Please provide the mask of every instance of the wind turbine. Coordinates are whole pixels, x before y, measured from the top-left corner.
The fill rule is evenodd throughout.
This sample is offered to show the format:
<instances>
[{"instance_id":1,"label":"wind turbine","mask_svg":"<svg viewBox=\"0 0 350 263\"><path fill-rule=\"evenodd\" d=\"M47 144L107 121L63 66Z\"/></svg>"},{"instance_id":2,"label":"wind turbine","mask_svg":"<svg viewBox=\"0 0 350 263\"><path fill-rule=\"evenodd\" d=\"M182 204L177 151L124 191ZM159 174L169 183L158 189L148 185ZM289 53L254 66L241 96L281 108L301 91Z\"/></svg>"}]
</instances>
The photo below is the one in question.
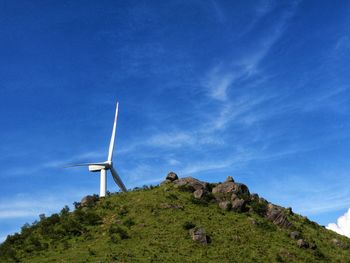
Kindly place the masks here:
<instances>
[{"instance_id":1,"label":"wind turbine","mask_svg":"<svg viewBox=\"0 0 350 263\"><path fill-rule=\"evenodd\" d=\"M79 164L75 164L68 167L81 166L88 166L89 171L92 172L100 172L100 197L105 197L106 193L106 174L107 170L110 170L112 176L115 182L123 192L126 192L127 190L116 170L114 169L112 160L113 156L114 144L116 131L116 127L118 115L118 108L119 104L117 101L113 127L108 153L108 157L107 161L103 162L85 163Z\"/></svg>"}]
</instances>

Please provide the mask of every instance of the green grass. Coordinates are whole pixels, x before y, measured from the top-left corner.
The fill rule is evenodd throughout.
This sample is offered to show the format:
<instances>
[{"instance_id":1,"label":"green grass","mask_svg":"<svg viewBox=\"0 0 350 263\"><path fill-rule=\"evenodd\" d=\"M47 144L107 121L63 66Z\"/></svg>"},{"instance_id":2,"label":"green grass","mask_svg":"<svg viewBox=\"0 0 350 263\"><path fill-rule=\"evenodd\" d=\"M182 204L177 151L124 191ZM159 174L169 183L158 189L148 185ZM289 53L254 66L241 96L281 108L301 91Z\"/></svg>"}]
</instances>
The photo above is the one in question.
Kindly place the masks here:
<instances>
[{"instance_id":1,"label":"green grass","mask_svg":"<svg viewBox=\"0 0 350 263\"><path fill-rule=\"evenodd\" d=\"M21 234L7 240L0 247L0 262L137 262L346 262L350 262L350 250L335 246L331 241L334 237L350 247L350 240L324 228L298 215L290 215L289 219L294 225L293 229L280 228L256 213L250 212L240 213L220 210L215 202L211 201L202 203L194 202L191 193L174 189L170 183L152 189L132 191L127 193L115 194L99 200L92 208L79 208L72 212L62 211L60 214L45 218L31 226L23 228ZM187 229L194 226L204 228L211 241L208 245L197 244L191 238ZM296 244L296 240L289 238L289 233L294 229L300 231L303 238L318 245L316 249L300 249Z\"/></svg>"}]
</instances>

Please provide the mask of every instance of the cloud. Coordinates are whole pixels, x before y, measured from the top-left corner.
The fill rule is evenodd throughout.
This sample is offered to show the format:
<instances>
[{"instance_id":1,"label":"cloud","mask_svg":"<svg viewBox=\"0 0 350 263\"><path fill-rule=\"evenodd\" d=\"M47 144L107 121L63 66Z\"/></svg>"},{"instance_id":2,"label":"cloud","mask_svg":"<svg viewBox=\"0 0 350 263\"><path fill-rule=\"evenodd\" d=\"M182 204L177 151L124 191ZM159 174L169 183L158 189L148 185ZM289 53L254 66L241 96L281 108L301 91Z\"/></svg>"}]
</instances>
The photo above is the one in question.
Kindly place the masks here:
<instances>
[{"instance_id":1,"label":"cloud","mask_svg":"<svg viewBox=\"0 0 350 263\"><path fill-rule=\"evenodd\" d=\"M5 236L0 236L0 244L6 240L7 236L8 235L3 235Z\"/></svg>"},{"instance_id":2,"label":"cloud","mask_svg":"<svg viewBox=\"0 0 350 263\"><path fill-rule=\"evenodd\" d=\"M66 205L84 196L88 193L88 189L83 191L76 189L66 189L63 196L57 193L59 192L48 194L50 193L44 193L32 195L33 194L22 193L18 194L10 199L6 199L4 198L0 199L0 219L30 218L36 217L42 213L49 214L57 212Z\"/></svg>"},{"instance_id":3,"label":"cloud","mask_svg":"<svg viewBox=\"0 0 350 263\"><path fill-rule=\"evenodd\" d=\"M209 96L217 100L224 101L227 99L227 91L232 83L234 82L235 78L235 77L232 73L226 72L218 66L213 69L212 70L208 75L206 80L204 81L204 85L209 91Z\"/></svg>"},{"instance_id":4,"label":"cloud","mask_svg":"<svg viewBox=\"0 0 350 263\"><path fill-rule=\"evenodd\" d=\"M259 72L258 66L278 40L279 40L284 33L290 19L294 14L297 4L297 2L292 5L292 7L281 15L278 20L270 26L267 30L263 32L262 36L257 36L253 44L249 48L248 50L244 51L239 55L233 56L230 58L231 62L227 64L227 59L225 59L225 63L221 63L210 70L206 78L204 78L202 85L207 89L209 97L216 100L225 101L228 99L228 90L234 86L238 81L250 78ZM270 4L265 6L263 4L257 13L257 20L261 18L272 9L272 5ZM246 34L256 34L255 22Z\"/></svg>"},{"instance_id":5,"label":"cloud","mask_svg":"<svg viewBox=\"0 0 350 263\"><path fill-rule=\"evenodd\" d=\"M154 147L169 147L173 148L181 147L185 145L189 145L193 144L195 140L193 136L191 134L184 132L172 132L170 133L159 133L153 136L148 140L147 144L148 144Z\"/></svg>"},{"instance_id":6,"label":"cloud","mask_svg":"<svg viewBox=\"0 0 350 263\"><path fill-rule=\"evenodd\" d=\"M343 215L341 216L337 219L337 223L330 223L326 228L333 231L350 238L350 207L347 212Z\"/></svg>"}]
</instances>

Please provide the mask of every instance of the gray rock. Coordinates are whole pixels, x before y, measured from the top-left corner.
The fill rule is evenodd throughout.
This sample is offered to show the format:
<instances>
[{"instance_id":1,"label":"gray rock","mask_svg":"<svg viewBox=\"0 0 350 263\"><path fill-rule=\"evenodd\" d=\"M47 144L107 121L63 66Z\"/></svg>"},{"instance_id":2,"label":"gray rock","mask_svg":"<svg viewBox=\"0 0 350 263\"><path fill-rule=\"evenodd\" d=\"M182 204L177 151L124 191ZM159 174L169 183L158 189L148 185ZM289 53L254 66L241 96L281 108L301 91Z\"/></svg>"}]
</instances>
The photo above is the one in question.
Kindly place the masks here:
<instances>
[{"instance_id":1,"label":"gray rock","mask_svg":"<svg viewBox=\"0 0 350 263\"><path fill-rule=\"evenodd\" d=\"M349 248L348 244L345 243L339 240L334 238L334 239L331 240L332 244L338 247L343 249L347 249Z\"/></svg>"},{"instance_id":2,"label":"gray rock","mask_svg":"<svg viewBox=\"0 0 350 263\"><path fill-rule=\"evenodd\" d=\"M233 203L234 200L239 199L237 195L236 194L232 194L231 196L231 200Z\"/></svg>"},{"instance_id":3,"label":"gray rock","mask_svg":"<svg viewBox=\"0 0 350 263\"><path fill-rule=\"evenodd\" d=\"M204 229L202 228L193 228L189 230L189 232L193 240L194 241L204 245L208 244L208 240Z\"/></svg>"},{"instance_id":4,"label":"gray rock","mask_svg":"<svg viewBox=\"0 0 350 263\"><path fill-rule=\"evenodd\" d=\"M309 243L303 239L299 239L297 242L297 246L300 248L309 248Z\"/></svg>"},{"instance_id":5,"label":"gray rock","mask_svg":"<svg viewBox=\"0 0 350 263\"><path fill-rule=\"evenodd\" d=\"M199 190L195 190L193 193L194 198L198 199L202 199L200 198L204 197L205 193L205 190L203 189L197 189Z\"/></svg>"},{"instance_id":6,"label":"gray rock","mask_svg":"<svg viewBox=\"0 0 350 263\"><path fill-rule=\"evenodd\" d=\"M169 172L167 176L166 175L166 180L168 180L172 182L173 181L177 180L178 178L177 174L173 172Z\"/></svg>"},{"instance_id":7,"label":"gray rock","mask_svg":"<svg viewBox=\"0 0 350 263\"><path fill-rule=\"evenodd\" d=\"M246 202L242 199L237 198L232 201L231 200L232 209L233 211L240 212L244 211L245 205Z\"/></svg>"},{"instance_id":8,"label":"gray rock","mask_svg":"<svg viewBox=\"0 0 350 263\"><path fill-rule=\"evenodd\" d=\"M175 187L193 192L200 189L206 190L208 187L208 183L204 182L201 181L192 177L184 177L186 178L181 178L174 181L173 182Z\"/></svg>"},{"instance_id":9,"label":"gray rock","mask_svg":"<svg viewBox=\"0 0 350 263\"><path fill-rule=\"evenodd\" d=\"M289 228L293 225L292 224L288 219L284 212L283 208L272 204L268 204L268 209L266 214L266 218L271 221L275 224L280 226L282 227Z\"/></svg>"},{"instance_id":10,"label":"gray rock","mask_svg":"<svg viewBox=\"0 0 350 263\"><path fill-rule=\"evenodd\" d=\"M239 195L240 194L250 194L247 186L243 184L232 182L226 182L219 184L213 188L212 192L214 195L217 194L221 194L234 193Z\"/></svg>"},{"instance_id":11,"label":"gray rock","mask_svg":"<svg viewBox=\"0 0 350 263\"><path fill-rule=\"evenodd\" d=\"M293 239L299 239L300 237L300 232L298 231L294 231L290 233L290 237Z\"/></svg>"},{"instance_id":12,"label":"gray rock","mask_svg":"<svg viewBox=\"0 0 350 263\"><path fill-rule=\"evenodd\" d=\"M228 176L225 181L226 182L234 182L234 180L232 176Z\"/></svg>"},{"instance_id":13,"label":"gray rock","mask_svg":"<svg viewBox=\"0 0 350 263\"><path fill-rule=\"evenodd\" d=\"M222 201L220 202L219 203L219 207L223 210L230 210L232 206L230 201Z\"/></svg>"}]
</instances>

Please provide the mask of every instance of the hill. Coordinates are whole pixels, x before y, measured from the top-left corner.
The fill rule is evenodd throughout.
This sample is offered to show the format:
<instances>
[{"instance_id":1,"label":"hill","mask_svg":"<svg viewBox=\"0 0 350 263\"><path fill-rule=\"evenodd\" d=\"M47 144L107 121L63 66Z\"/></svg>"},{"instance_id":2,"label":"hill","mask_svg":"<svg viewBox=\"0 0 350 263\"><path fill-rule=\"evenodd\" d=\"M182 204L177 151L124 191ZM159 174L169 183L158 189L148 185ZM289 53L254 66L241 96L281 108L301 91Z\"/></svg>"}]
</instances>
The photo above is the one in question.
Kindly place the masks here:
<instances>
[{"instance_id":1,"label":"hill","mask_svg":"<svg viewBox=\"0 0 350 263\"><path fill-rule=\"evenodd\" d=\"M76 210L70 212L67 206L59 212L48 217L41 215L39 221L23 226L20 233L8 237L0 247L0 262L350 262L350 240L324 228L304 217L294 213L291 208L287 209L270 203L256 194L251 194L247 186L233 181L229 176L224 183L211 184L189 177L180 179L173 173L169 173L165 182L155 187L145 187L124 193L109 194L107 197L87 196L79 203L75 203Z\"/></svg>"}]
</instances>

